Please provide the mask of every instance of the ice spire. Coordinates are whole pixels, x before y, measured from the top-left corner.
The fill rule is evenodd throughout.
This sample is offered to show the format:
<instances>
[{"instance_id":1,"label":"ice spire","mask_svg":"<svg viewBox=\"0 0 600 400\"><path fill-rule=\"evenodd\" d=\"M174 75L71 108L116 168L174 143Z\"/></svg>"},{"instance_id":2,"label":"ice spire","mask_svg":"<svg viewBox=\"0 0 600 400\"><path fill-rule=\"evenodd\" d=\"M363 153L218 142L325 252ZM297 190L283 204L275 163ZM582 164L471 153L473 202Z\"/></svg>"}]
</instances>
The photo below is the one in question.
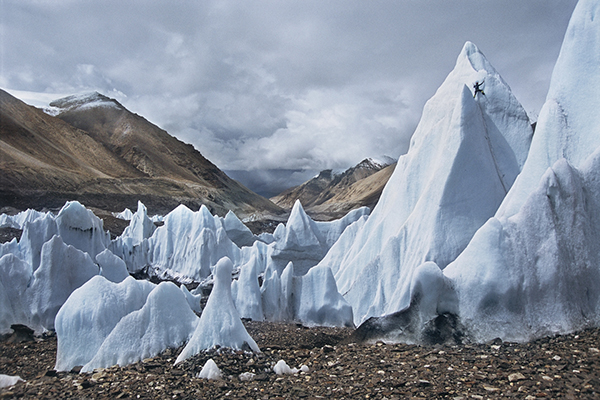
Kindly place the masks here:
<instances>
[{"instance_id":1,"label":"ice spire","mask_svg":"<svg viewBox=\"0 0 600 400\"><path fill-rule=\"evenodd\" d=\"M455 68L425 106L422 118L413 136L408 153L400 158L395 171L385 188L378 204L362 229L347 231L332 248L320 265L330 266L334 272L339 290L353 307L355 323L359 324L367 318L398 311L410 304L410 287L414 271L425 261L434 261L442 269L464 249L475 232L495 212L525 161L532 133L527 115L504 81L474 44L467 42L458 57ZM475 82L485 82L485 95L474 96L470 90Z\"/></svg>"}]
</instances>

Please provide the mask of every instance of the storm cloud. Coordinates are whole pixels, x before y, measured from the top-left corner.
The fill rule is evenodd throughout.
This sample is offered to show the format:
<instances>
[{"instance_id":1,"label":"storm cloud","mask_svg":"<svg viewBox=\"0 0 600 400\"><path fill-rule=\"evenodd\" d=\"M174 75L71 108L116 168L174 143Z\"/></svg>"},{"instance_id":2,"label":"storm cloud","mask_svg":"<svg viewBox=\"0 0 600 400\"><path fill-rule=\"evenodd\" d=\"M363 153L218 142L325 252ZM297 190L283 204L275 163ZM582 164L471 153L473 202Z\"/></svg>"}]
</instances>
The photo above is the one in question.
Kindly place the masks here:
<instances>
[{"instance_id":1,"label":"storm cloud","mask_svg":"<svg viewBox=\"0 0 600 400\"><path fill-rule=\"evenodd\" d=\"M396 157L405 152L424 105L453 67L465 40L473 41L503 76L528 112L535 117L546 96L551 72L576 0L489 1L485 0L313 1L154 1L0 0L0 86L33 102L95 90L121 101L125 106L196 148L223 170L346 168L367 157L385 155Z\"/></svg>"}]
</instances>

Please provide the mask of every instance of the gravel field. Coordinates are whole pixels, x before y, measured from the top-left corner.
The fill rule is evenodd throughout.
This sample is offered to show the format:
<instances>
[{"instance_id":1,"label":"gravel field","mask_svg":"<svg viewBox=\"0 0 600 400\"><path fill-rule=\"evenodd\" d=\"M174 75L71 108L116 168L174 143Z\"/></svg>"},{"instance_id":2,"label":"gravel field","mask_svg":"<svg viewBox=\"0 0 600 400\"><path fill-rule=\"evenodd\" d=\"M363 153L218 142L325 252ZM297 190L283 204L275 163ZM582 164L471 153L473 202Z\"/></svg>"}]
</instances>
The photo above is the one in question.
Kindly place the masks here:
<instances>
[{"instance_id":1,"label":"gravel field","mask_svg":"<svg viewBox=\"0 0 600 400\"><path fill-rule=\"evenodd\" d=\"M495 342L486 344L450 346L387 345L382 343L367 344L347 343L352 329L320 328L307 328L291 324L246 322L247 328L262 350L261 354L214 350L196 356L178 365L172 366L180 349L171 349L154 358L123 367L113 367L87 374L72 372L57 372L53 370L56 353L56 338L18 343L0 342L0 373L20 376L27 381L0 391L0 398L53 399L242 399L316 399L320 398L375 399L471 399L516 398L520 399L557 398L577 399L600 398L600 329L592 329L568 335L545 338L525 344ZM204 380L196 377L204 364L211 357L224 374L222 380ZM309 372L287 375L276 375L271 367L282 359L292 368L309 367ZM240 380L240 373L253 373L250 380Z\"/></svg>"}]
</instances>

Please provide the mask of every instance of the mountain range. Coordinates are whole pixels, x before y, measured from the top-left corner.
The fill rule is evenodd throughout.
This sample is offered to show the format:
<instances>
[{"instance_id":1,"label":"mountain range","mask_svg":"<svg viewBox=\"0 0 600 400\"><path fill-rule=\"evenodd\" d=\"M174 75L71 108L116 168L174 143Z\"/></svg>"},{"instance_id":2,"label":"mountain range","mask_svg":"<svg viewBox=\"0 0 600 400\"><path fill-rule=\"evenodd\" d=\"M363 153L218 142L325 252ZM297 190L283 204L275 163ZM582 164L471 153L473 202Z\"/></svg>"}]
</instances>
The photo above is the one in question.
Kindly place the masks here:
<instances>
[{"instance_id":1,"label":"mountain range","mask_svg":"<svg viewBox=\"0 0 600 400\"><path fill-rule=\"evenodd\" d=\"M256 194L229 177L190 145L182 142L140 116L129 111L118 102L98 93L67 97L51 103L54 116L26 104L0 89L0 205L19 208L57 208L69 200L79 200L88 206L117 211L126 207L134 208L140 199L155 213L166 213L182 203L196 209L203 203L213 212L224 215L229 209L241 216L256 214L281 214L283 210L268 200Z\"/></svg>"},{"instance_id":2,"label":"mountain range","mask_svg":"<svg viewBox=\"0 0 600 400\"><path fill-rule=\"evenodd\" d=\"M286 210L292 208L296 200L300 200L307 213L318 219L340 218L351 210L362 206L366 206L372 209L377 203L383 189L393 172L396 164L396 160L383 156L381 160L367 159L339 174L330 169L321 171L317 176L300 185L289 189L269 199Z\"/></svg>"},{"instance_id":3,"label":"mountain range","mask_svg":"<svg viewBox=\"0 0 600 400\"><path fill-rule=\"evenodd\" d=\"M230 209L243 218L253 215L252 220L284 218L298 199L307 207L308 212L323 220L339 218L351 210L363 206L374 207L394 167L395 160L384 156L382 160L366 159L339 175L328 169L301 185L287 190L269 200L257 194L229 176L204 157L191 145L182 142L140 116L131 112L116 100L96 92L70 96L56 100L43 110L28 105L0 89L0 172L0 207L29 208L60 208L66 201L77 200L93 208L114 211L135 207L140 199L152 212L166 214L180 204L197 209L204 203L212 213L223 215Z\"/></svg>"}]
</instances>

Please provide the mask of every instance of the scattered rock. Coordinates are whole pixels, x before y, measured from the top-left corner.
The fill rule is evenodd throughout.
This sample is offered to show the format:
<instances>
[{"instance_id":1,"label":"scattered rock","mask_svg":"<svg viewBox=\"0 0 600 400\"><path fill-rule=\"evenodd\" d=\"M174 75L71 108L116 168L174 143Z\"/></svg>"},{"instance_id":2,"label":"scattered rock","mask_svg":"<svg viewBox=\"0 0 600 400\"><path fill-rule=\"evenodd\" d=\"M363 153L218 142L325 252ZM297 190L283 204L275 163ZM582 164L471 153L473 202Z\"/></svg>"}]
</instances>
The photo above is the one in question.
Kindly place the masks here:
<instances>
[{"instance_id":1,"label":"scattered rock","mask_svg":"<svg viewBox=\"0 0 600 400\"><path fill-rule=\"evenodd\" d=\"M350 329L326 328L303 328L296 325L246 321L246 328L262 350L261 354L225 349L213 349L195 356L174 367L174 361L181 349L170 349L155 357L123 367L117 366L82 375L77 367L70 372L55 372L56 336L25 343L0 343L0 366L4 374L21 376L25 381L0 391L0 398L138 399L167 398L173 399L312 398L427 399L561 398L570 399L597 398L600 394L600 356L591 348L600 348L600 329L586 330L577 334L545 338L529 343L473 344L425 346L377 343L373 344L343 343L351 333ZM198 374L209 359L213 359L222 372L222 380L197 379ZM289 366L300 368L297 374L276 375L272 369L279 360L284 360Z\"/></svg>"}]
</instances>

